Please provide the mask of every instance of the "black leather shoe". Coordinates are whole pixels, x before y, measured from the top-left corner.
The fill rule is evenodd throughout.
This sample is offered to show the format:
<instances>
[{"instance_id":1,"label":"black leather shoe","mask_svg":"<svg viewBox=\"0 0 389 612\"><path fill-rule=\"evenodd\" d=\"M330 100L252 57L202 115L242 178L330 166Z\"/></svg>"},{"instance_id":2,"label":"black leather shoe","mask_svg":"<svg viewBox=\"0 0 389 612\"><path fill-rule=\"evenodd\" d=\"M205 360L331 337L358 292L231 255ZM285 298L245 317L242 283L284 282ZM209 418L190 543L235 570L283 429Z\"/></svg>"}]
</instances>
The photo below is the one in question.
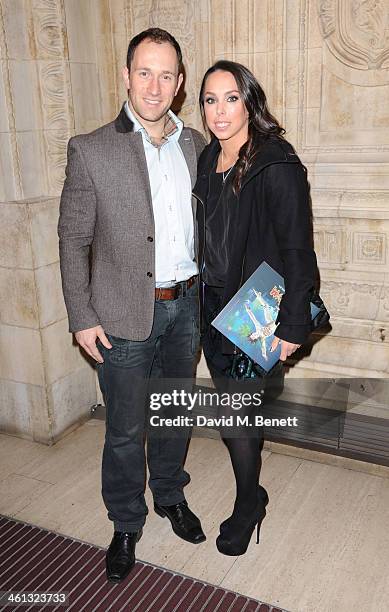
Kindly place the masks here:
<instances>
[{"instance_id":1,"label":"black leather shoe","mask_svg":"<svg viewBox=\"0 0 389 612\"><path fill-rule=\"evenodd\" d=\"M175 534L186 541L196 544L200 543L206 540L206 537L202 529L200 521L196 515L190 510L186 501L179 502L181 503L168 506L161 506L155 503L154 504L154 509L157 514L162 517L167 517L170 521Z\"/></svg>"},{"instance_id":2,"label":"black leather shoe","mask_svg":"<svg viewBox=\"0 0 389 612\"><path fill-rule=\"evenodd\" d=\"M106 554L106 575L109 582L119 583L127 577L135 564L135 548L136 544L140 539L142 535L142 529L140 531L133 533L115 531L114 535Z\"/></svg>"}]
</instances>

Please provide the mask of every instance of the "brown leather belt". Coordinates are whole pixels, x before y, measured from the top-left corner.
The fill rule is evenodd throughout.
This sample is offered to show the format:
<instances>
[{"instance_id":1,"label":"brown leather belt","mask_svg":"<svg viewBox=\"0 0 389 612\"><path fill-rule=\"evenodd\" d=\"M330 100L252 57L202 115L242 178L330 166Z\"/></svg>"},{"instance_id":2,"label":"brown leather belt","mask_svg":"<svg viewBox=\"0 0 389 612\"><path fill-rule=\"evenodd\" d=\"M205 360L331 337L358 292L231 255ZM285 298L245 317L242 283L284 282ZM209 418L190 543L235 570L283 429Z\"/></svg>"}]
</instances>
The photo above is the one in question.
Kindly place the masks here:
<instances>
[{"instance_id":1,"label":"brown leather belt","mask_svg":"<svg viewBox=\"0 0 389 612\"><path fill-rule=\"evenodd\" d=\"M155 300L174 300L181 296L185 298L186 291L190 289L194 284L197 278L197 274L185 281L183 281L172 287L164 288L155 288Z\"/></svg>"}]
</instances>

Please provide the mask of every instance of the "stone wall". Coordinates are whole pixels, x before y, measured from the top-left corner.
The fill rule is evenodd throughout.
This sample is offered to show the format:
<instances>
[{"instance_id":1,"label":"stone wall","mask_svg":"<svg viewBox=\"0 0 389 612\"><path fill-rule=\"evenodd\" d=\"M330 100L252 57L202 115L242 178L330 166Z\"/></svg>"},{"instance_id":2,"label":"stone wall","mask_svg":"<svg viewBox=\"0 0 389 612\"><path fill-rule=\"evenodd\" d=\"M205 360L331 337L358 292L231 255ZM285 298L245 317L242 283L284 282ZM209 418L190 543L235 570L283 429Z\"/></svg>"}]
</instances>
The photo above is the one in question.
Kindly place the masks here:
<instances>
[{"instance_id":1,"label":"stone wall","mask_svg":"<svg viewBox=\"0 0 389 612\"><path fill-rule=\"evenodd\" d=\"M0 148L1 152L0 175L0 429L46 443L52 442L87 416L91 405L96 401L95 373L73 343L68 328L60 281L57 232L59 195L63 186L67 141L71 135L92 130L112 118L118 104L117 79L118 70L112 34L115 25L123 23L122 14L111 14L109 2L85 0L0 0ZM116 44L120 44L120 26L115 29ZM124 30L121 41L124 45L128 35Z\"/></svg>"},{"instance_id":2,"label":"stone wall","mask_svg":"<svg viewBox=\"0 0 389 612\"><path fill-rule=\"evenodd\" d=\"M332 314L332 332L314 345L309 355L292 369L289 376L356 376L389 377L389 277L388 254L389 220L389 4L384 0L185 0L0 0L0 370L1 430L50 443L83 419L97 396L93 371L71 342L60 288L56 231L59 195L63 181L67 140L72 134L89 131L114 117L126 95L119 76L130 37L151 24L171 30L183 47L187 81L181 114L187 124L202 129L196 99L203 72L214 60L225 57L244 63L253 70L266 91L272 111L277 115L309 171L314 218L315 244L321 271L321 292ZM204 363L200 363L199 374L207 375Z\"/></svg>"}]
</instances>

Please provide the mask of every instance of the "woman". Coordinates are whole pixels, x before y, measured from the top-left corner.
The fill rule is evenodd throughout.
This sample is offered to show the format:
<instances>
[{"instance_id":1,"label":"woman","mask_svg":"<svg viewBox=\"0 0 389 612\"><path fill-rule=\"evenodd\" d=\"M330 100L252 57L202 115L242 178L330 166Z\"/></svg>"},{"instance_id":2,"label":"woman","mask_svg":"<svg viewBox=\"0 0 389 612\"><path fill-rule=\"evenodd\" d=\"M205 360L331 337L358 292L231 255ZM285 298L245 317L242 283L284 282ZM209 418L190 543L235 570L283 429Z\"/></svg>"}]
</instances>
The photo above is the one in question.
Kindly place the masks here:
<instances>
[{"instance_id":1,"label":"woman","mask_svg":"<svg viewBox=\"0 0 389 612\"><path fill-rule=\"evenodd\" d=\"M292 147L283 137L284 131L268 109L264 92L251 72L244 66L234 62L221 60L209 68L203 79L199 99L203 119L213 138L199 159L198 178L193 194L202 202L198 207L200 263L203 283L203 348L209 369L217 388L221 388L220 382L231 378L234 346L211 326L211 321L264 260L285 278L285 292L280 307L272 350L281 342L281 362L291 355L308 337L310 330L310 296L316 280L316 259L312 246L311 219L306 171ZM222 437L229 451L236 482L236 498L232 515L222 523L216 543L220 552L229 555L244 555L256 525L258 542L259 527L265 515L268 497L264 488L258 485L261 457L262 433L258 428L255 436Z\"/></svg>"}]
</instances>

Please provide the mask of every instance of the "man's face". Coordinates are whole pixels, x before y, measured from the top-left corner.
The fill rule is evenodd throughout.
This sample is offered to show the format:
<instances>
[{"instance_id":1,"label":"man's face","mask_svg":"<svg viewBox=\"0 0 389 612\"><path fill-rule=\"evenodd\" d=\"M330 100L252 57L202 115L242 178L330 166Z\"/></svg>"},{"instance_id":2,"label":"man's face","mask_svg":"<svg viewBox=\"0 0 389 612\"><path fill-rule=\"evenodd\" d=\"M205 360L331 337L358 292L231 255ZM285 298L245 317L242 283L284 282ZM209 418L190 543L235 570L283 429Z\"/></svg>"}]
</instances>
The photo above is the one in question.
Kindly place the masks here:
<instances>
[{"instance_id":1,"label":"man's face","mask_svg":"<svg viewBox=\"0 0 389 612\"><path fill-rule=\"evenodd\" d=\"M123 68L123 76L126 87L129 91L129 104L132 111L143 126L151 132L164 123L164 119L182 82L183 75L178 73L178 61L176 51L169 42L157 43L146 39L139 44L135 50L129 73L127 68Z\"/></svg>"}]
</instances>

